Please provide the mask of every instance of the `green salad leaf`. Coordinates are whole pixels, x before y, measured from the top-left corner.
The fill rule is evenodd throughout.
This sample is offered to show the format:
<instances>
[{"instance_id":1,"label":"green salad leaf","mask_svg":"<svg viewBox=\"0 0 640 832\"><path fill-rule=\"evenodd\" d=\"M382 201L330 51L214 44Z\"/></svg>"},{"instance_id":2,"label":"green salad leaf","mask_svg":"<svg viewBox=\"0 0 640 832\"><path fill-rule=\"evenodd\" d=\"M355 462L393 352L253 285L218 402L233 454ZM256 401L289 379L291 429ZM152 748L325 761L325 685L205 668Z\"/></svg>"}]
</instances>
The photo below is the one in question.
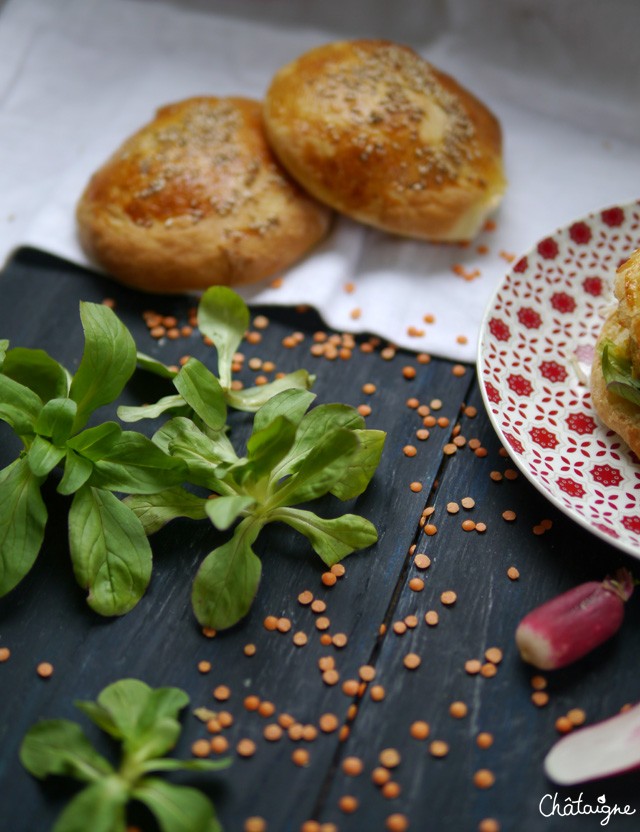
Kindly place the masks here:
<instances>
[{"instance_id":1,"label":"green salad leaf","mask_svg":"<svg viewBox=\"0 0 640 832\"><path fill-rule=\"evenodd\" d=\"M604 379L608 390L640 407L640 379L634 376L631 361L619 351L611 341L605 341L602 347L601 363Z\"/></svg>"},{"instance_id":2,"label":"green salad leaf","mask_svg":"<svg viewBox=\"0 0 640 832\"><path fill-rule=\"evenodd\" d=\"M39 779L57 775L73 778L87 784L69 803L58 818L52 832L124 832L126 827L126 806L132 800L139 800L147 805L165 832L221 832L214 808L208 798L198 790L190 787L173 785L149 773L167 771L216 771L229 765L229 760L181 760L165 757L176 746L181 730L179 714L189 703L189 696L179 688L152 688L140 680L124 679L110 685L101 692L95 702L77 702L76 706L96 725L120 743L121 755L118 768L96 751L80 726L73 721L60 719L44 720L29 728L20 748L20 759L26 770Z\"/></svg>"}]
</instances>

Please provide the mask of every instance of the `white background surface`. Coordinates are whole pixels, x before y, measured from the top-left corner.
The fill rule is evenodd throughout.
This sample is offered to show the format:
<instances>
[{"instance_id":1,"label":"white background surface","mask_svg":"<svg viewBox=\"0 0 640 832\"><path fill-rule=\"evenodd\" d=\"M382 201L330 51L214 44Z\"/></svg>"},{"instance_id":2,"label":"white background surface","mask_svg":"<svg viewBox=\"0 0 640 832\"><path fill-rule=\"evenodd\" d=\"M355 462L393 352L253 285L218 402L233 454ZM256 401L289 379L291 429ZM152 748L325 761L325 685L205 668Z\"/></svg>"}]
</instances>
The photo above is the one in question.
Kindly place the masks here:
<instances>
[{"instance_id":1,"label":"white background surface","mask_svg":"<svg viewBox=\"0 0 640 832\"><path fill-rule=\"evenodd\" d=\"M401 240L340 218L328 240L303 262L288 272L279 290L263 285L244 293L250 301L274 303L310 303L317 307L328 324L340 330L374 332L402 346L457 360L474 361L478 329L484 308L509 266L504 254L520 255L553 230L590 212L640 196L640 4L634 0L398 0L323 0L40 0L8 0L0 15L0 263L22 244L34 245L83 265L87 262L75 238L74 205L91 173L162 104L197 94L263 96L275 70L310 47L342 37L386 37L412 46L435 65L455 76L494 111L503 125L509 191L495 217L496 230L484 233L468 248ZM455 263L482 274L470 283L451 271ZM424 338L408 337L409 326L425 329ZM428 313L436 317L433 325L421 322ZM356 322L350 315L356 306L362 314ZM488 246L487 254L478 254L477 245Z\"/></svg>"}]
</instances>

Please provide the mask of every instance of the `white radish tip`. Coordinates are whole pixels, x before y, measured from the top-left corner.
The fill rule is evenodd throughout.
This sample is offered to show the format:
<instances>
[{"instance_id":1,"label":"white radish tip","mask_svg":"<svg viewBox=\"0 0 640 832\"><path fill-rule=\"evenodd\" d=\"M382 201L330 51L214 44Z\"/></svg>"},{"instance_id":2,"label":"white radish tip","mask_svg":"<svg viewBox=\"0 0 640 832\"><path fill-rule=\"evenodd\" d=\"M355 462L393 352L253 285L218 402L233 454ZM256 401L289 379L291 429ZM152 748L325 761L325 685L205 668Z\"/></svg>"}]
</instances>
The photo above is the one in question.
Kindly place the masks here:
<instances>
[{"instance_id":1,"label":"white radish tip","mask_svg":"<svg viewBox=\"0 0 640 832\"><path fill-rule=\"evenodd\" d=\"M564 737L555 744L545 758L544 765L545 774L557 785L568 786L614 775L640 766L640 703L626 711L603 721L578 730Z\"/></svg>"}]
</instances>

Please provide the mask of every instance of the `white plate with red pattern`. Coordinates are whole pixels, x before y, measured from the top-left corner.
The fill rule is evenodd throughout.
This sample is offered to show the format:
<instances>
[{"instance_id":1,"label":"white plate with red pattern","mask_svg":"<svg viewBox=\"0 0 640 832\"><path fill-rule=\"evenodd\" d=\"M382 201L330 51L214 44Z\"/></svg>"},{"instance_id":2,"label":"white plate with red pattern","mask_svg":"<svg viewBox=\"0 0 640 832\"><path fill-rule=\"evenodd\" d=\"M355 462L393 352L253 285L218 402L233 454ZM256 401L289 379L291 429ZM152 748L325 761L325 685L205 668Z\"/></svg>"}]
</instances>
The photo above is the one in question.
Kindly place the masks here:
<instances>
[{"instance_id":1,"label":"white plate with red pattern","mask_svg":"<svg viewBox=\"0 0 640 832\"><path fill-rule=\"evenodd\" d=\"M640 244L640 200L631 204L611 207L574 222L545 238L513 265L486 310L481 329L477 364L481 391L492 422L518 468L559 509L603 539L631 555L640 558L640 461L620 438L600 422L592 407L587 380L595 344L612 296L612 279L616 269Z\"/></svg>"}]
</instances>

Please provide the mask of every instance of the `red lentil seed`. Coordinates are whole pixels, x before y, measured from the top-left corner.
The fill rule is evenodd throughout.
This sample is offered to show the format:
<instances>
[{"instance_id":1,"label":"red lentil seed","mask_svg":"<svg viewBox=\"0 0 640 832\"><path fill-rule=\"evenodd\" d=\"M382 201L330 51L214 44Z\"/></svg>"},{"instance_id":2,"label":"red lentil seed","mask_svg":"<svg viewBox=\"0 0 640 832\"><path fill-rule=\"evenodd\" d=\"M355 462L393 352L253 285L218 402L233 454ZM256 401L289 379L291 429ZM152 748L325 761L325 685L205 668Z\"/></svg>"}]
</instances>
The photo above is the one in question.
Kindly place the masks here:
<instances>
[{"instance_id":1,"label":"red lentil seed","mask_svg":"<svg viewBox=\"0 0 640 832\"><path fill-rule=\"evenodd\" d=\"M361 680L364 682L372 682L376 675L375 667L368 665L364 665L360 667L358 672Z\"/></svg>"},{"instance_id":2,"label":"red lentil seed","mask_svg":"<svg viewBox=\"0 0 640 832\"><path fill-rule=\"evenodd\" d=\"M321 575L321 580L324 586L331 587L335 585L337 581L336 575L329 571L325 572Z\"/></svg>"},{"instance_id":3,"label":"red lentil seed","mask_svg":"<svg viewBox=\"0 0 640 832\"><path fill-rule=\"evenodd\" d=\"M457 598L457 594L452 590L448 590L441 593L440 599L443 604L448 606L452 605L456 602Z\"/></svg>"},{"instance_id":4,"label":"red lentil seed","mask_svg":"<svg viewBox=\"0 0 640 832\"><path fill-rule=\"evenodd\" d=\"M212 638L216 636L217 632L214 628L207 627L203 627L201 632L204 636L208 638Z\"/></svg>"},{"instance_id":5,"label":"red lentil seed","mask_svg":"<svg viewBox=\"0 0 640 832\"><path fill-rule=\"evenodd\" d=\"M266 725L263 731L263 735L266 740L270 742L274 742L280 740L283 734L283 729L279 724L275 723L271 723Z\"/></svg>"},{"instance_id":6,"label":"red lentil seed","mask_svg":"<svg viewBox=\"0 0 640 832\"><path fill-rule=\"evenodd\" d=\"M403 448L403 454L407 457L411 458L417 456L417 448L412 445L405 445Z\"/></svg>"},{"instance_id":7,"label":"red lentil seed","mask_svg":"<svg viewBox=\"0 0 640 832\"><path fill-rule=\"evenodd\" d=\"M37 673L41 678L46 679L50 678L53 674L54 668L52 664L48 662L42 662L37 665L36 670Z\"/></svg>"},{"instance_id":8,"label":"red lentil seed","mask_svg":"<svg viewBox=\"0 0 640 832\"><path fill-rule=\"evenodd\" d=\"M386 783L390 781L391 777L391 772L386 768L380 766L373 769L371 776L373 783L378 786L382 786Z\"/></svg>"},{"instance_id":9,"label":"red lentil seed","mask_svg":"<svg viewBox=\"0 0 640 832\"><path fill-rule=\"evenodd\" d=\"M439 740L435 740L430 743L429 748L429 753L433 756L439 758L445 757L449 751L449 745L445 741Z\"/></svg>"},{"instance_id":10,"label":"red lentil seed","mask_svg":"<svg viewBox=\"0 0 640 832\"><path fill-rule=\"evenodd\" d=\"M382 795L387 799L395 799L400 796L401 790L400 784L395 781L391 780L383 785L381 791Z\"/></svg>"},{"instance_id":11,"label":"red lentil seed","mask_svg":"<svg viewBox=\"0 0 640 832\"><path fill-rule=\"evenodd\" d=\"M388 832L406 832L409 827L409 821L405 815L399 813L395 813L388 816L385 822L385 827Z\"/></svg>"},{"instance_id":12,"label":"red lentil seed","mask_svg":"<svg viewBox=\"0 0 640 832\"><path fill-rule=\"evenodd\" d=\"M339 721L336 715L331 713L326 713L320 716L319 722L319 726L320 730L324 733L331 733L338 729Z\"/></svg>"},{"instance_id":13,"label":"red lentil seed","mask_svg":"<svg viewBox=\"0 0 640 832\"><path fill-rule=\"evenodd\" d=\"M321 645L326 646L328 646L332 644L332 636L327 632L322 632L319 639Z\"/></svg>"},{"instance_id":14,"label":"red lentil seed","mask_svg":"<svg viewBox=\"0 0 640 832\"><path fill-rule=\"evenodd\" d=\"M304 724L302 732L302 739L307 742L312 742L317 738L318 734L318 730L314 725L310 724Z\"/></svg>"},{"instance_id":15,"label":"red lentil seed","mask_svg":"<svg viewBox=\"0 0 640 832\"><path fill-rule=\"evenodd\" d=\"M403 621L397 621L393 623L392 628L396 635L404 635L407 630L407 624Z\"/></svg>"},{"instance_id":16,"label":"red lentil seed","mask_svg":"<svg viewBox=\"0 0 640 832\"><path fill-rule=\"evenodd\" d=\"M303 823L300 829L300 832L321 832L321 827L318 821L310 820Z\"/></svg>"},{"instance_id":17,"label":"red lentil seed","mask_svg":"<svg viewBox=\"0 0 640 832\"><path fill-rule=\"evenodd\" d=\"M267 824L264 818L257 816L253 816L245 819L244 825L243 832L266 832L267 828Z\"/></svg>"},{"instance_id":18,"label":"red lentil seed","mask_svg":"<svg viewBox=\"0 0 640 832\"><path fill-rule=\"evenodd\" d=\"M497 666L491 662L487 662L481 665L480 674L485 678L491 678L495 676L497 672Z\"/></svg>"},{"instance_id":19,"label":"red lentil seed","mask_svg":"<svg viewBox=\"0 0 640 832\"><path fill-rule=\"evenodd\" d=\"M543 707L547 705L549 701L549 694L545 691L534 691L531 695L531 702L538 707Z\"/></svg>"},{"instance_id":20,"label":"red lentil seed","mask_svg":"<svg viewBox=\"0 0 640 832\"><path fill-rule=\"evenodd\" d=\"M342 690L345 695L352 697L357 695L359 687L359 682L354 679L345 680L342 686Z\"/></svg>"},{"instance_id":21,"label":"red lentil seed","mask_svg":"<svg viewBox=\"0 0 640 832\"><path fill-rule=\"evenodd\" d=\"M378 702L383 701L386 695L386 692L384 687L380 685L373 685L370 690L370 696L373 702Z\"/></svg>"},{"instance_id":22,"label":"red lentil seed","mask_svg":"<svg viewBox=\"0 0 640 832\"><path fill-rule=\"evenodd\" d=\"M480 823L478 827L478 832L500 832L501 827L499 823L496 819L492 818L484 818Z\"/></svg>"},{"instance_id":23,"label":"red lentil seed","mask_svg":"<svg viewBox=\"0 0 640 832\"><path fill-rule=\"evenodd\" d=\"M467 674L474 675L480 673L482 667L482 663L476 659L470 659L465 662L464 668Z\"/></svg>"},{"instance_id":24,"label":"red lentil seed","mask_svg":"<svg viewBox=\"0 0 640 832\"><path fill-rule=\"evenodd\" d=\"M304 726L301 724L294 721L291 725L288 726L287 731L288 736L292 741L296 742L301 741L304 733Z\"/></svg>"},{"instance_id":25,"label":"red lentil seed","mask_svg":"<svg viewBox=\"0 0 640 832\"><path fill-rule=\"evenodd\" d=\"M330 621L328 617L324 616L321 616L316 619L316 628L321 631L329 629L330 625Z\"/></svg>"},{"instance_id":26,"label":"red lentil seed","mask_svg":"<svg viewBox=\"0 0 640 832\"><path fill-rule=\"evenodd\" d=\"M249 695L244 699L243 704L245 709L250 712L257 711L260 704L260 698L255 695Z\"/></svg>"},{"instance_id":27,"label":"red lentil seed","mask_svg":"<svg viewBox=\"0 0 640 832\"><path fill-rule=\"evenodd\" d=\"M419 553L415 555L413 562L417 569L424 570L428 569L431 564L431 560L425 553Z\"/></svg>"},{"instance_id":28,"label":"red lentil seed","mask_svg":"<svg viewBox=\"0 0 640 832\"><path fill-rule=\"evenodd\" d=\"M484 789L489 788L495 784L495 775L489 769L481 769L476 771L473 777L474 784L477 788Z\"/></svg>"},{"instance_id":29,"label":"red lentil seed","mask_svg":"<svg viewBox=\"0 0 640 832\"><path fill-rule=\"evenodd\" d=\"M398 750L390 747L382 750L379 754L378 759L381 765L387 769L392 769L398 766L401 761L401 756Z\"/></svg>"},{"instance_id":30,"label":"red lentil seed","mask_svg":"<svg viewBox=\"0 0 640 832\"><path fill-rule=\"evenodd\" d=\"M518 472L514 469L506 469L504 472L504 477L509 480L514 480L518 478ZM544 526L544 522L543 520L543 524Z\"/></svg>"},{"instance_id":31,"label":"red lentil seed","mask_svg":"<svg viewBox=\"0 0 640 832\"><path fill-rule=\"evenodd\" d=\"M584 710L579 708L573 708L567 712L566 716L573 726L577 727L583 725L586 720L586 714Z\"/></svg>"},{"instance_id":32,"label":"red lentil seed","mask_svg":"<svg viewBox=\"0 0 640 832\"><path fill-rule=\"evenodd\" d=\"M426 535L431 536L435 535L437 532L437 526L434 524L426 524L424 528L424 531Z\"/></svg>"},{"instance_id":33,"label":"red lentil seed","mask_svg":"<svg viewBox=\"0 0 640 832\"><path fill-rule=\"evenodd\" d=\"M276 709L274 704L269 701L265 700L261 701L257 709L258 714L263 717L268 718L274 715Z\"/></svg>"},{"instance_id":34,"label":"red lentil seed","mask_svg":"<svg viewBox=\"0 0 640 832\"><path fill-rule=\"evenodd\" d=\"M295 723L295 719L291 715L287 713L281 713L277 719L278 723L283 729L287 730Z\"/></svg>"},{"instance_id":35,"label":"red lentil seed","mask_svg":"<svg viewBox=\"0 0 640 832\"><path fill-rule=\"evenodd\" d=\"M469 510L475 507L475 500L471 497L463 497L460 502L463 508Z\"/></svg>"},{"instance_id":36,"label":"red lentil seed","mask_svg":"<svg viewBox=\"0 0 640 832\"><path fill-rule=\"evenodd\" d=\"M334 669L325 671L322 675L322 680L327 686L332 686L338 683L340 677L338 671Z\"/></svg>"},{"instance_id":37,"label":"red lentil seed","mask_svg":"<svg viewBox=\"0 0 640 832\"><path fill-rule=\"evenodd\" d=\"M450 420L446 417L439 417L436 423L439 427L444 428L448 427L450 423Z\"/></svg>"},{"instance_id":38,"label":"red lentil seed","mask_svg":"<svg viewBox=\"0 0 640 832\"><path fill-rule=\"evenodd\" d=\"M11 655L11 650L7 647L4 647L0 648L0 663L5 662L9 659Z\"/></svg>"},{"instance_id":39,"label":"red lentil seed","mask_svg":"<svg viewBox=\"0 0 640 832\"><path fill-rule=\"evenodd\" d=\"M312 604L313 598L313 594L310 590L305 590L299 594L297 599L300 604L304 606Z\"/></svg>"},{"instance_id":40,"label":"red lentil seed","mask_svg":"<svg viewBox=\"0 0 640 832\"><path fill-rule=\"evenodd\" d=\"M456 377L463 377L466 373L466 368L461 364L455 364L452 369L452 374Z\"/></svg>"},{"instance_id":41,"label":"red lentil seed","mask_svg":"<svg viewBox=\"0 0 640 832\"><path fill-rule=\"evenodd\" d=\"M506 510L502 513L502 517L506 522L511 522L515 521L516 517L516 513L512 510Z\"/></svg>"},{"instance_id":42,"label":"red lentil seed","mask_svg":"<svg viewBox=\"0 0 640 832\"><path fill-rule=\"evenodd\" d=\"M558 732L562 734L566 734L572 731L574 727L571 721L565 716L561 716L556 719L555 723L555 727Z\"/></svg>"},{"instance_id":43,"label":"red lentil seed","mask_svg":"<svg viewBox=\"0 0 640 832\"><path fill-rule=\"evenodd\" d=\"M461 523L461 528L465 531L469 532L476 529L476 522L470 519L466 519Z\"/></svg>"},{"instance_id":44,"label":"red lentil seed","mask_svg":"<svg viewBox=\"0 0 640 832\"><path fill-rule=\"evenodd\" d=\"M422 720L417 720L412 723L410 727L410 734L412 738L419 740L425 740L429 735L430 731L430 727L428 723Z\"/></svg>"},{"instance_id":45,"label":"red lentil seed","mask_svg":"<svg viewBox=\"0 0 640 832\"><path fill-rule=\"evenodd\" d=\"M290 631L292 627L292 624L289 618L284 617L280 617L277 622L276 629L281 633L286 633Z\"/></svg>"},{"instance_id":46,"label":"red lentil seed","mask_svg":"<svg viewBox=\"0 0 640 832\"><path fill-rule=\"evenodd\" d=\"M227 711L220 711L218 714L218 720L222 728L226 728L231 727L234 721L233 715Z\"/></svg>"},{"instance_id":47,"label":"red lentil seed","mask_svg":"<svg viewBox=\"0 0 640 832\"><path fill-rule=\"evenodd\" d=\"M199 739L192 743L191 748L192 756L202 758L206 757L210 754L211 748L210 741L205 739Z\"/></svg>"},{"instance_id":48,"label":"red lentil seed","mask_svg":"<svg viewBox=\"0 0 640 832\"><path fill-rule=\"evenodd\" d=\"M439 621L439 616L437 612L433 610L429 610L425 615L425 622L428 626L432 626L432 627L437 625Z\"/></svg>"},{"instance_id":49,"label":"red lentil seed","mask_svg":"<svg viewBox=\"0 0 640 832\"><path fill-rule=\"evenodd\" d=\"M347 721L353 721L358 713L358 704L352 703L349 707L347 711Z\"/></svg>"},{"instance_id":50,"label":"red lentil seed","mask_svg":"<svg viewBox=\"0 0 640 832\"><path fill-rule=\"evenodd\" d=\"M410 589L415 592L419 592L423 590L425 586L424 580L415 576L414 578L410 579L409 584Z\"/></svg>"},{"instance_id":51,"label":"red lentil seed","mask_svg":"<svg viewBox=\"0 0 640 832\"><path fill-rule=\"evenodd\" d=\"M412 366L407 366L403 367L402 372L403 377L408 380L413 380L416 376L416 369Z\"/></svg>"},{"instance_id":52,"label":"red lentil seed","mask_svg":"<svg viewBox=\"0 0 640 832\"><path fill-rule=\"evenodd\" d=\"M477 735L476 742L479 748L485 749L490 748L494 741L493 735L487 732L481 732Z\"/></svg>"},{"instance_id":53,"label":"red lentil seed","mask_svg":"<svg viewBox=\"0 0 640 832\"><path fill-rule=\"evenodd\" d=\"M336 648L341 649L345 647L348 641L347 635L343 633L337 633L332 636L332 643Z\"/></svg>"},{"instance_id":54,"label":"red lentil seed","mask_svg":"<svg viewBox=\"0 0 640 832\"><path fill-rule=\"evenodd\" d=\"M264 619L263 624L264 628L270 631L275 631L277 627L278 623L278 617L270 615Z\"/></svg>"},{"instance_id":55,"label":"red lentil seed","mask_svg":"<svg viewBox=\"0 0 640 832\"><path fill-rule=\"evenodd\" d=\"M341 563L336 563L331 566L330 571L334 575L339 578L344 576L346 573L346 567Z\"/></svg>"},{"instance_id":56,"label":"red lentil seed","mask_svg":"<svg viewBox=\"0 0 640 832\"><path fill-rule=\"evenodd\" d=\"M459 701L455 701L450 704L449 711L450 715L454 718L459 719L466 717L468 712L468 708L465 702Z\"/></svg>"},{"instance_id":57,"label":"red lentil seed","mask_svg":"<svg viewBox=\"0 0 640 832\"><path fill-rule=\"evenodd\" d=\"M547 686L548 683L545 677L541 675L534 675L530 680L531 687L535 690L544 690Z\"/></svg>"},{"instance_id":58,"label":"red lentil seed","mask_svg":"<svg viewBox=\"0 0 640 832\"><path fill-rule=\"evenodd\" d=\"M507 569L507 575L510 580L515 581L519 579L520 575L519 571L516 567L512 566Z\"/></svg>"},{"instance_id":59,"label":"red lentil seed","mask_svg":"<svg viewBox=\"0 0 640 832\"><path fill-rule=\"evenodd\" d=\"M487 661L495 664L499 664L502 660L503 656L503 652L500 648L496 647L490 647L485 651L484 656Z\"/></svg>"},{"instance_id":60,"label":"red lentil seed","mask_svg":"<svg viewBox=\"0 0 640 832\"><path fill-rule=\"evenodd\" d=\"M455 454L457 450L457 446L453 443L448 443L443 446L443 453L446 455L451 455Z\"/></svg>"},{"instance_id":61,"label":"red lentil seed","mask_svg":"<svg viewBox=\"0 0 640 832\"><path fill-rule=\"evenodd\" d=\"M205 660L201 660L203 661L198 662L197 668L200 673L205 674L210 672L212 667L211 662Z\"/></svg>"},{"instance_id":62,"label":"red lentil seed","mask_svg":"<svg viewBox=\"0 0 640 832\"><path fill-rule=\"evenodd\" d=\"M478 522L477 524L476 522L475 530L479 533L483 534L482 533L486 532L487 528L487 527L486 523L482 522Z\"/></svg>"},{"instance_id":63,"label":"red lentil seed","mask_svg":"<svg viewBox=\"0 0 640 832\"><path fill-rule=\"evenodd\" d=\"M361 416L365 417L370 415L372 411L372 408L367 404L362 404L357 407L358 412Z\"/></svg>"},{"instance_id":64,"label":"red lentil seed","mask_svg":"<svg viewBox=\"0 0 640 832\"><path fill-rule=\"evenodd\" d=\"M503 479L503 475L498 471L494 470L495 471L491 471L489 475L491 479L495 482L499 482Z\"/></svg>"},{"instance_id":65,"label":"red lentil seed","mask_svg":"<svg viewBox=\"0 0 640 832\"><path fill-rule=\"evenodd\" d=\"M231 695L231 692L228 686L224 685L218 685L213 691L213 695L216 700L221 701L225 701L229 699Z\"/></svg>"},{"instance_id":66,"label":"red lentil seed","mask_svg":"<svg viewBox=\"0 0 640 832\"><path fill-rule=\"evenodd\" d=\"M414 629L418 624L418 620L417 616L413 615L406 615L404 621L405 625L409 628Z\"/></svg>"},{"instance_id":67,"label":"red lentil seed","mask_svg":"<svg viewBox=\"0 0 640 832\"><path fill-rule=\"evenodd\" d=\"M227 753L229 746L229 742L227 738L223 736L219 735L213 737L210 742L211 751L217 754Z\"/></svg>"},{"instance_id":68,"label":"red lentil seed","mask_svg":"<svg viewBox=\"0 0 640 832\"><path fill-rule=\"evenodd\" d=\"M314 613L321 613L325 611L327 607L326 602L321 599L314 599L311 604L311 608Z\"/></svg>"},{"instance_id":69,"label":"red lentil seed","mask_svg":"<svg viewBox=\"0 0 640 832\"><path fill-rule=\"evenodd\" d=\"M236 746L236 750L239 756L246 758L253 756L256 750L256 746L255 742L246 738L244 738L239 740Z\"/></svg>"},{"instance_id":70,"label":"red lentil seed","mask_svg":"<svg viewBox=\"0 0 640 832\"><path fill-rule=\"evenodd\" d=\"M318 659L318 666L321 671L324 671L335 668L335 660L333 656L329 655L327 656L323 656Z\"/></svg>"},{"instance_id":71,"label":"red lentil seed","mask_svg":"<svg viewBox=\"0 0 640 832\"><path fill-rule=\"evenodd\" d=\"M363 773L364 766L363 762L359 757L351 756L345 758L342 764L342 769L345 775L353 777L358 776Z\"/></svg>"},{"instance_id":72,"label":"red lentil seed","mask_svg":"<svg viewBox=\"0 0 640 832\"><path fill-rule=\"evenodd\" d=\"M310 759L310 755L308 750L303 748L296 748L292 753L291 758L293 763L297 766L301 767L305 767L309 765Z\"/></svg>"},{"instance_id":73,"label":"red lentil seed","mask_svg":"<svg viewBox=\"0 0 640 832\"><path fill-rule=\"evenodd\" d=\"M421 664L421 660L420 656L414 653L409 653L404 657L403 662L404 666L409 670L414 670L418 668Z\"/></svg>"},{"instance_id":74,"label":"red lentil seed","mask_svg":"<svg viewBox=\"0 0 640 832\"><path fill-rule=\"evenodd\" d=\"M292 638L293 644L296 646L301 647L306 645L308 641L307 635L302 631L298 631L294 633Z\"/></svg>"},{"instance_id":75,"label":"red lentil seed","mask_svg":"<svg viewBox=\"0 0 640 832\"><path fill-rule=\"evenodd\" d=\"M350 814L356 811L359 806L359 802L357 798L351 795L344 795L339 799L338 804L339 808L342 812L346 814Z\"/></svg>"}]
</instances>

